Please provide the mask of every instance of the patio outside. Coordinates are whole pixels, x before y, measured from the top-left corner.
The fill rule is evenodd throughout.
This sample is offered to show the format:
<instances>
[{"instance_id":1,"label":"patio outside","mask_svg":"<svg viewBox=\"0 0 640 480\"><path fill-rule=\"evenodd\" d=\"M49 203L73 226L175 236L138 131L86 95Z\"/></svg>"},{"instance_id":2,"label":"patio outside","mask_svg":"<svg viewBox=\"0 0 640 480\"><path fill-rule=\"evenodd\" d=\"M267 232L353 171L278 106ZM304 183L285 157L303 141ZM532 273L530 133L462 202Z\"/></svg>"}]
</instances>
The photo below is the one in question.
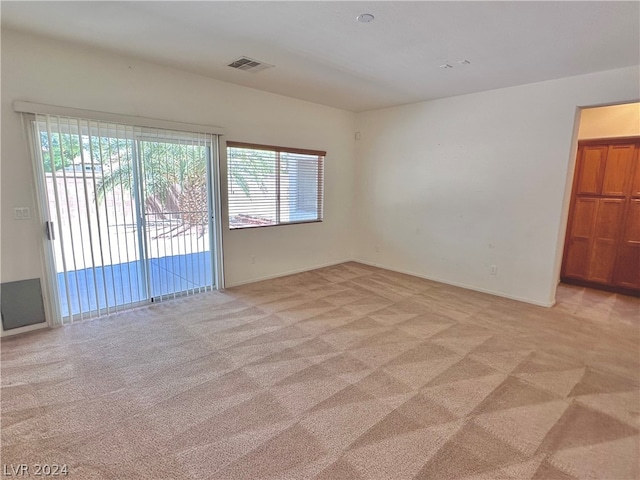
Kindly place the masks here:
<instances>
[{"instance_id":1,"label":"patio outside","mask_svg":"<svg viewBox=\"0 0 640 480\"><path fill-rule=\"evenodd\" d=\"M56 212L55 191L58 190L60 214L55 226L56 239L54 247L60 302L63 317L145 301L149 297L157 297L188 291L204 289L212 284L212 271L208 221L193 225L183 221L178 212L145 212L144 220L146 232L147 270L148 279L144 277L145 265L140 253L140 238L142 234L136 220L135 205L132 194L126 188L114 188L107 191L101 201L96 201L95 188L102 176L102 172L56 172L56 189L52 173L45 173L51 213ZM206 213L206 205L194 213Z\"/></svg>"},{"instance_id":2,"label":"patio outside","mask_svg":"<svg viewBox=\"0 0 640 480\"><path fill-rule=\"evenodd\" d=\"M39 135L49 212L55 235L53 247L62 317L91 315L148 300L211 288L213 283L209 222L209 197L207 177L208 145L201 137L176 132L156 131L151 133L139 131L133 127L64 118L38 120Z\"/></svg>"}]
</instances>

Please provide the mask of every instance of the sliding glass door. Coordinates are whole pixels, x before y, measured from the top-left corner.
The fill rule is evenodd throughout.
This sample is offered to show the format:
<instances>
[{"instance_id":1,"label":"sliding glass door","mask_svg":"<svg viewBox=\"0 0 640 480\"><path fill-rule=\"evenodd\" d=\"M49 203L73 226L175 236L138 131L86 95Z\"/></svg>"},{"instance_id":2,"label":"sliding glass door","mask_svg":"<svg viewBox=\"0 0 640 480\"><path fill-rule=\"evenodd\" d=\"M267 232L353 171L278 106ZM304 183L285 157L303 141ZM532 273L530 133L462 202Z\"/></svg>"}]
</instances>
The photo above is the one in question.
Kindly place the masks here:
<instances>
[{"instance_id":1,"label":"sliding glass door","mask_svg":"<svg viewBox=\"0 0 640 480\"><path fill-rule=\"evenodd\" d=\"M41 207L44 212L55 305L62 323L100 315L133 306L215 288L215 229L214 186L217 137L213 135L149 129L124 125L46 115L37 117L34 122L36 165L41 187Z\"/></svg>"},{"instance_id":2,"label":"sliding glass door","mask_svg":"<svg viewBox=\"0 0 640 480\"><path fill-rule=\"evenodd\" d=\"M179 293L201 291L213 284L211 254L213 250L211 202L209 193L212 189L210 178L210 146L176 139L152 139L148 138L138 143L141 172L141 191L144 230L146 234L145 247L148 269L150 294L152 299L174 296Z\"/></svg>"}]
</instances>

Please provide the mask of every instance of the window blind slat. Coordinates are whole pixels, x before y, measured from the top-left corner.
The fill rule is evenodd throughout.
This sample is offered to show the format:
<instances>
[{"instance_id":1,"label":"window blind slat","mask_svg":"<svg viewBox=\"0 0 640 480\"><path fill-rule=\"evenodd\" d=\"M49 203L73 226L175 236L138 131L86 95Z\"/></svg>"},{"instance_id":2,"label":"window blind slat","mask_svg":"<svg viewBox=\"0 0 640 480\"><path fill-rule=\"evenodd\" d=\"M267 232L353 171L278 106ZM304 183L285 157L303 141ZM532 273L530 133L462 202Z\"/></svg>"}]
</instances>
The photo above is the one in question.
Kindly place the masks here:
<instances>
[{"instance_id":1,"label":"window blind slat","mask_svg":"<svg viewBox=\"0 0 640 480\"><path fill-rule=\"evenodd\" d=\"M323 221L323 165L326 152L322 151L309 150L234 142L227 142L229 223L231 229Z\"/></svg>"}]
</instances>

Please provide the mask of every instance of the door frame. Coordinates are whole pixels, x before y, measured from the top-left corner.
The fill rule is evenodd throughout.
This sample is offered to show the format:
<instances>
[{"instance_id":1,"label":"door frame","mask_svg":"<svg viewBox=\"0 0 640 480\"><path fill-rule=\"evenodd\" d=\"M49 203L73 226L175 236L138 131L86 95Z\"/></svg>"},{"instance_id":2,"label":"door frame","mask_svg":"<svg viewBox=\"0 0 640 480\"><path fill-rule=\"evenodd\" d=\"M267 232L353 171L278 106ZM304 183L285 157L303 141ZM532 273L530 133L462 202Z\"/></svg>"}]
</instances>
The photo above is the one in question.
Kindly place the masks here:
<instances>
[{"instance_id":1,"label":"door frame","mask_svg":"<svg viewBox=\"0 0 640 480\"><path fill-rule=\"evenodd\" d=\"M591 105L575 106L574 123L569 156L565 181L564 197L561 206L561 216L556 247L554 267L554 282L550 293L551 307L556 301L557 286L561 283L561 275L568 229L569 227L569 215L573 189L574 179L576 173L578 149L579 137L579 129L583 109L631 104L640 102L640 98L635 99ZM585 139L582 141L587 141L590 139Z\"/></svg>"}]
</instances>

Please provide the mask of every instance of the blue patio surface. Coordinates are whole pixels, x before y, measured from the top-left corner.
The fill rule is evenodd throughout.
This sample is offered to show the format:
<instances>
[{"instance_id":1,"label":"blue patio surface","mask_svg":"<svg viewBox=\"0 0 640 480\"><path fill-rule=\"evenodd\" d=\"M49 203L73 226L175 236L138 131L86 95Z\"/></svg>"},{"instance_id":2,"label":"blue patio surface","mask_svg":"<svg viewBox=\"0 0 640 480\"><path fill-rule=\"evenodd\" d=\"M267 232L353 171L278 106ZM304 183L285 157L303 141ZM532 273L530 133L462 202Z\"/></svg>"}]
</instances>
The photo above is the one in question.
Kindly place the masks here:
<instances>
[{"instance_id":1,"label":"blue patio surface","mask_svg":"<svg viewBox=\"0 0 640 480\"><path fill-rule=\"evenodd\" d=\"M162 296L210 286L212 282L211 252L197 253L171 256L149 259L149 273L150 295L146 295L142 274L142 261L136 261L68 272L68 274L58 273L58 283L62 317L70 316L69 303L71 304L71 314L87 313L99 309L112 308ZM67 280L69 297L67 297Z\"/></svg>"}]
</instances>

